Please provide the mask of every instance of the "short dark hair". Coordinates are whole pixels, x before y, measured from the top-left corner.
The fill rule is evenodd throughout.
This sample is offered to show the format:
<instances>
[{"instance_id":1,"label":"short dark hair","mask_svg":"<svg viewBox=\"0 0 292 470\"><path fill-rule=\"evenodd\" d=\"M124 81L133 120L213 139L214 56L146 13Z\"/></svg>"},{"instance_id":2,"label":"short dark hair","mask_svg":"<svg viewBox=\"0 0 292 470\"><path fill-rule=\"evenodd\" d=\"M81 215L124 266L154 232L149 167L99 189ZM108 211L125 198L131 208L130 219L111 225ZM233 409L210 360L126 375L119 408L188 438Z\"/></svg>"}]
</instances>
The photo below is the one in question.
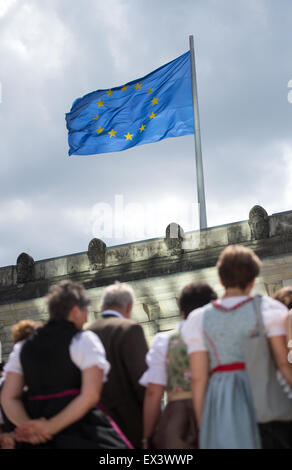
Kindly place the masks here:
<instances>
[{"instance_id":1,"label":"short dark hair","mask_svg":"<svg viewBox=\"0 0 292 470\"><path fill-rule=\"evenodd\" d=\"M186 319L190 312L197 308L201 307L209 303L213 300L217 299L217 295L215 291L210 287L208 283L204 282L192 282L185 286L181 292L178 300L178 304L181 312L183 312Z\"/></svg>"},{"instance_id":2,"label":"short dark hair","mask_svg":"<svg viewBox=\"0 0 292 470\"><path fill-rule=\"evenodd\" d=\"M218 274L225 288L232 287L238 287L242 289L246 288L248 284L256 278L260 272L261 262L257 255L249 248L239 245L230 245L221 252L217 264Z\"/></svg>"},{"instance_id":3,"label":"short dark hair","mask_svg":"<svg viewBox=\"0 0 292 470\"><path fill-rule=\"evenodd\" d=\"M70 312L74 306L78 306L80 309L84 309L91 303L84 288L81 283L74 282L70 280L65 280L67 281L62 281L58 284L51 286L46 297L47 302L49 310L50 319L57 320L62 320L67 319Z\"/></svg>"},{"instance_id":4,"label":"short dark hair","mask_svg":"<svg viewBox=\"0 0 292 470\"><path fill-rule=\"evenodd\" d=\"M3 361L1 362L0 363L0 372L2 372L4 368L5 364L5 362Z\"/></svg>"}]
</instances>

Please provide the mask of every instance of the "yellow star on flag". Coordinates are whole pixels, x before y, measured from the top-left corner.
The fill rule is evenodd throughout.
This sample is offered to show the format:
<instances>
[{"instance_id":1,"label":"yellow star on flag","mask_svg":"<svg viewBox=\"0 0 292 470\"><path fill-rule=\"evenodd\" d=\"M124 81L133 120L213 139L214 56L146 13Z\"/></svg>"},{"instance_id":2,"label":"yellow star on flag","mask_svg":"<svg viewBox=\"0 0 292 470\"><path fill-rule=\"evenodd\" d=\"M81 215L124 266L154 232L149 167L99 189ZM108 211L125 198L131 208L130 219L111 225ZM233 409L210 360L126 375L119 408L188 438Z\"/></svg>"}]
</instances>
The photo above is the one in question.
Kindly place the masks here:
<instances>
[{"instance_id":1,"label":"yellow star on flag","mask_svg":"<svg viewBox=\"0 0 292 470\"><path fill-rule=\"evenodd\" d=\"M151 94L152 92L152 88L151 88L145 92Z\"/></svg>"},{"instance_id":2,"label":"yellow star on flag","mask_svg":"<svg viewBox=\"0 0 292 470\"><path fill-rule=\"evenodd\" d=\"M103 101L102 101L99 99L98 103L97 101L98 107L103 107Z\"/></svg>"},{"instance_id":3,"label":"yellow star on flag","mask_svg":"<svg viewBox=\"0 0 292 470\"><path fill-rule=\"evenodd\" d=\"M141 89L142 85L143 84L138 83L133 87L137 90L137 89Z\"/></svg>"},{"instance_id":4,"label":"yellow star on flag","mask_svg":"<svg viewBox=\"0 0 292 470\"><path fill-rule=\"evenodd\" d=\"M92 118L95 120L96 120L100 117L99 116L97 113L96 117Z\"/></svg>"},{"instance_id":5,"label":"yellow star on flag","mask_svg":"<svg viewBox=\"0 0 292 470\"><path fill-rule=\"evenodd\" d=\"M117 136L115 135L117 132L118 131L114 131L113 129L109 132L108 133L110 136L110 138L115 137Z\"/></svg>"},{"instance_id":6,"label":"yellow star on flag","mask_svg":"<svg viewBox=\"0 0 292 470\"><path fill-rule=\"evenodd\" d=\"M127 86L123 86L121 90L122 92L127 90Z\"/></svg>"},{"instance_id":7,"label":"yellow star on flag","mask_svg":"<svg viewBox=\"0 0 292 470\"><path fill-rule=\"evenodd\" d=\"M127 135L123 135L126 137L126 140L132 140L133 134L130 134L129 131Z\"/></svg>"},{"instance_id":8,"label":"yellow star on flag","mask_svg":"<svg viewBox=\"0 0 292 470\"><path fill-rule=\"evenodd\" d=\"M100 127L102 126L99 126L99 128L95 130L99 133L97 134L103 133L101 132L105 129Z\"/></svg>"},{"instance_id":9,"label":"yellow star on flag","mask_svg":"<svg viewBox=\"0 0 292 470\"><path fill-rule=\"evenodd\" d=\"M107 91L108 96L112 96L113 93L111 89Z\"/></svg>"},{"instance_id":10,"label":"yellow star on flag","mask_svg":"<svg viewBox=\"0 0 292 470\"><path fill-rule=\"evenodd\" d=\"M154 119L156 116L155 112L154 114L153 112L149 117L150 119Z\"/></svg>"},{"instance_id":11,"label":"yellow star on flag","mask_svg":"<svg viewBox=\"0 0 292 470\"><path fill-rule=\"evenodd\" d=\"M158 99L155 97L151 100L152 104L153 105L158 104Z\"/></svg>"},{"instance_id":12,"label":"yellow star on flag","mask_svg":"<svg viewBox=\"0 0 292 470\"><path fill-rule=\"evenodd\" d=\"M143 125L139 128L140 132L141 132L145 130L145 125Z\"/></svg>"}]
</instances>

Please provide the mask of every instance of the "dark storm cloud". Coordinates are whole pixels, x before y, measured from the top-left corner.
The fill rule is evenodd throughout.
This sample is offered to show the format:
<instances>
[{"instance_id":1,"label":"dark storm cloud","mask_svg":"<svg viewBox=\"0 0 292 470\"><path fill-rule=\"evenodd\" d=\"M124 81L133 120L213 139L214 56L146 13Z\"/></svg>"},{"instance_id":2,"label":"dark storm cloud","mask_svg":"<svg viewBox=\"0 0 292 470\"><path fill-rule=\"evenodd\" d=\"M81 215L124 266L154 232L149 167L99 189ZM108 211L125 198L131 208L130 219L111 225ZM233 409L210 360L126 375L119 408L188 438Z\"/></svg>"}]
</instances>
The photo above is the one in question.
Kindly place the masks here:
<instances>
[{"instance_id":1,"label":"dark storm cloud","mask_svg":"<svg viewBox=\"0 0 292 470\"><path fill-rule=\"evenodd\" d=\"M13 264L21 251L26 251L37 259L86 250L92 235L92 207L102 201L113 204L115 194L123 194L126 202L154 202L173 195L189 205L196 197L193 136L168 140L98 157L68 157L64 114L69 110L74 99L96 89L113 87L142 76L187 51L189 33L195 36L199 100L208 216L209 226L248 218L249 208L259 202L271 213L290 209L292 168L289 164L292 150L291 128L292 108L287 99L287 83L292 78L291 55L291 2L284 0L280 2L255 0L201 0L165 1L120 0L71 2L67 0L23 0L14 2L9 0L0 7L0 80L2 84L2 102L0 106L0 153L1 157L0 214L1 237L0 242L0 265ZM124 241L108 239L108 245Z\"/></svg>"}]
</instances>

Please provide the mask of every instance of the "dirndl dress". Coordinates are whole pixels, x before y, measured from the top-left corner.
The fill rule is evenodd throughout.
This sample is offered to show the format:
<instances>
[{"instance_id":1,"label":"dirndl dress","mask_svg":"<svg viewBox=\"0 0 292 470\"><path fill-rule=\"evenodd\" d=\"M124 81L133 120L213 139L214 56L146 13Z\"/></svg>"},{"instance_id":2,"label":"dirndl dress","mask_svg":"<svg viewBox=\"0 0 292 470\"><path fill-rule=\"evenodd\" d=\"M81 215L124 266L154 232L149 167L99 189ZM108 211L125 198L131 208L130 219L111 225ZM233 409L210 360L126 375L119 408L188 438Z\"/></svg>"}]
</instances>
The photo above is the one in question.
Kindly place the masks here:
<instances>
[{"instance_id":1,"label":"dirndl dress","mask_svg":"<svg viewBox=\"0 0 292 470\"><path fill-rule=\"evenodd\" d=\"M243 354L240 346L243 339L257 333L257 321L255 312L250 298L230 309L224 309L216 300L204 308L203 327L205 343L208 349L211 368L211 376L209 381L205 400L200 433L200 449L261 449L261 443L251 391L245 366Z\"/></svg>"},{"instance_id":2,"label":"dirndl dress","mask_svg":"<svg viewBox=\"0 0 292 470\"><path fill-rule=\"evenodd\" d=\"M37 419L43 417L48 419L54 416L64 409L80 392L81 384L81 371L73 362L70 357L69 348L71 341L75 334L80 333L71 322L63 320L61 321L50 321L43 327L36 330L23 345L20 356L25 382L28 388L27 396L24 405L29 416L33 419ZM132 448L130 443L109 416L98 405L86 413L81 419L54 435L53 439L44 444L34 445L23 443L18 443L17 448L87 449L123 449Z\"/></svg>"}]
</instances>

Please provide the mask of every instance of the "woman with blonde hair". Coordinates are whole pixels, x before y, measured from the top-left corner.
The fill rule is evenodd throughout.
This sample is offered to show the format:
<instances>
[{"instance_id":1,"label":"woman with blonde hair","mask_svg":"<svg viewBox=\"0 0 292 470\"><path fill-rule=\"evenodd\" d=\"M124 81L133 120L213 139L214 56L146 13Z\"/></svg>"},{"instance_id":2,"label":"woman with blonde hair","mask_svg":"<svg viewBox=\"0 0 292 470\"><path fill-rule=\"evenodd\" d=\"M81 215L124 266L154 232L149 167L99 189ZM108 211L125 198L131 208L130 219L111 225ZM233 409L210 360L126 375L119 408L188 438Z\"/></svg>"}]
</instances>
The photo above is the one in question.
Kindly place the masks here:
<instances>
[{"instance_id":1,"label":"woman with blonde hair","mask_svg":"<svg viewBox=\"0 0 292 470\"><path fill-rule=\"evenodd\" d=\"M33 332L37 328L41 327L43 323L34 321L29 319L25 319L20 321L11 327L11 333L12 339L14 344L22 342L28 338ZM1 436L2 440L2 448L12 448L12 442L14 442L14 436L12 432L15 428L14 424L10 422L0 406L0 423L4 431L4 435ZM0 380L0 393L4 383L6 373L5 365L3 369L3 374ZM25 401L26 397L26 392L24 389L22 396L22 400Z\"/></svg>"}]
</instances>

